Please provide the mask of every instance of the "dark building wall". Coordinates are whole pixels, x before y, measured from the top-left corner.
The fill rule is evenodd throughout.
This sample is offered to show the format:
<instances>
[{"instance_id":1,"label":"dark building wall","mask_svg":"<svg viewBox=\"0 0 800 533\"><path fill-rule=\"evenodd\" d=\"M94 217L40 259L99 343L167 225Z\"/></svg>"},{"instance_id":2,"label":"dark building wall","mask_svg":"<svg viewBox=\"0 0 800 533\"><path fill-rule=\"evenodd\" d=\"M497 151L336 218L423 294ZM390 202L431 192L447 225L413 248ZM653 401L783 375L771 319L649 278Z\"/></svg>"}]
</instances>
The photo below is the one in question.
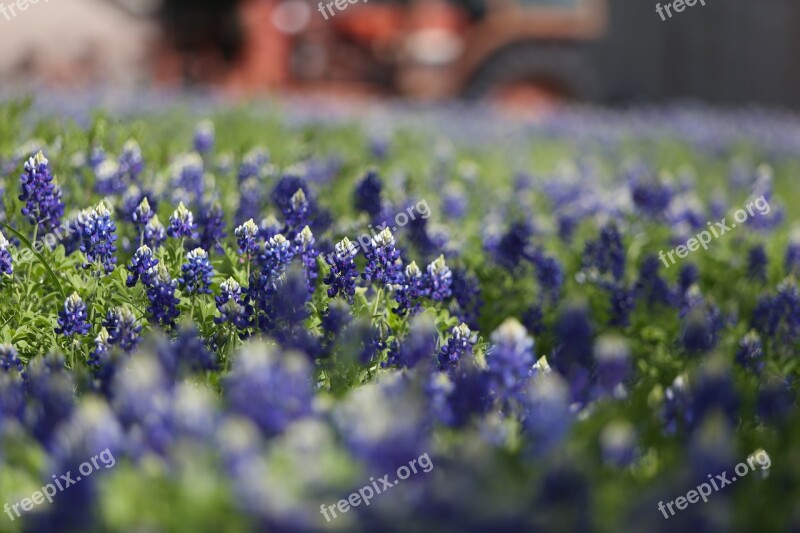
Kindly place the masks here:
<instances>
[{"instance_id":1,"label":"dark building wall","mask_svg":"<svg viewBox=\"0 0 800 533\"><path fill-rule=\"evenodd\" d=\"M613 101L654 101L678 98L693 98L722 103L740 104L752 102L800 107L800 0L706 0L706 7L697 4L663 22L655 10L656 0L610 0L610 30L593 51L593 62L604 86L606 99Z\"/></svg>"}]
</instances>

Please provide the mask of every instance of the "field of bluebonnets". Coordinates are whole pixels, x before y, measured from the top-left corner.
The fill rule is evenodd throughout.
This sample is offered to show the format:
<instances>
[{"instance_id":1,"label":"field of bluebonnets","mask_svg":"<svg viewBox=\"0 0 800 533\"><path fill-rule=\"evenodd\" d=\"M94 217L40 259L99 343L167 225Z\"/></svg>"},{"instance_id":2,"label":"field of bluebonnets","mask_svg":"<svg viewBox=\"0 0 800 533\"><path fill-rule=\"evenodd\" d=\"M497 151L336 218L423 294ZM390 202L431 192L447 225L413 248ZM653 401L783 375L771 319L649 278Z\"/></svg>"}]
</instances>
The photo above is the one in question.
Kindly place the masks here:
<instances>
[{"instance_id":1,"label":"field of bluebonnets","mask_svg":"<svg viewBox=\"0 0 800 533\"><path fill-rule=\"evenodd\" d=\"M168 108L118 116L98 111L75 120L39 112L31 101L0 106L0 465L0 531L674 531L785 531L800 527L800 417L796 406L800 325L800 229L795 229L800 125L796 118L759 111L722 112L696 107L613 112L574 108L533 124L506 126L486 111L389 112L370 124L302 106L256 113L240 108L204 114ZM752 472L692 504L661 508L749 459Z\"/></svg>"}]
</instances>

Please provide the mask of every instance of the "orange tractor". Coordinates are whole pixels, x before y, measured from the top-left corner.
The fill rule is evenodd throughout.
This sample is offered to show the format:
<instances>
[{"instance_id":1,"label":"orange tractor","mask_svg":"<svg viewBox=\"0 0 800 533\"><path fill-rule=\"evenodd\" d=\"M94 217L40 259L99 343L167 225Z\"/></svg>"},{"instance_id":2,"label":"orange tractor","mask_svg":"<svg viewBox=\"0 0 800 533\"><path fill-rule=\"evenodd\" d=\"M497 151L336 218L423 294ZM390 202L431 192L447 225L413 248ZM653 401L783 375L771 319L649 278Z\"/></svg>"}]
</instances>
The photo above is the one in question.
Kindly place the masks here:
<instances>
[{"instance_id":1,"label":"orange tractor","mask_svg":"<svg viewBox=\"0 0 800 533\"><path fill-rule=\"evenodd\" d=\"M261 91L265 89L318 90L359 89L378 94L398 94L424 100L458 97L511 96L531 90L558 97L593 98L596 87L582 45L603 36L607 23L607 0L341 0L314 4L312 0L242 0L234 12L216 16L216 20L236 20L229 34L239 51L227 59L205 45L203 54L167 54L165 49L182 50L173 43L160 51L157 70L161 81L185 81L217 83L240 92ZM165 34L174 38L181 33L169 30ZM185 7L198 7L196 0ZM174 8L181 2L166 2Z\"/></svg>"}]
</instances>

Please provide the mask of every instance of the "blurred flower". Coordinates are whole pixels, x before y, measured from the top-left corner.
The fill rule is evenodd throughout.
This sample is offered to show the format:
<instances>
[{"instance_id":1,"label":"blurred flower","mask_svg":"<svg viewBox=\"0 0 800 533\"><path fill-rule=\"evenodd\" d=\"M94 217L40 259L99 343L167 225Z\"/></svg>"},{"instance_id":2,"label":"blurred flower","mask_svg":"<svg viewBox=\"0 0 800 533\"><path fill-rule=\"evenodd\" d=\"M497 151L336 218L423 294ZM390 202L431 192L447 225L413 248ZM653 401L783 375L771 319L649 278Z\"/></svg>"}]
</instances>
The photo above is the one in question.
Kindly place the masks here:
<instances>
[{"instance_id":1,"label":"blurred flower","mask_svg":"<svg viewBox=\"0 0 800 533\"><path fill-rule=\"evenodd\" d=\"M440 255L439 257L427 266L427 276L425 280L426 292L434 301L441 301L449 298L452 294L452 273L449 267L445 263L444 255Z\"/></svg>"},{"instance_id":2,"label":"blurred flower","mask_svg":"<svg viewBox=\"0 0 800 533\"><path fill-rule=\"evenodd\" d=\"M742 338L739 344L740 347L736 355L736 360L741 366L758 374L763 370L765 363L761 340L757 332L752 330Z\"/></svg>"},{"instance_id":3,"label":"blurred flower","mask_svg":"<svg viewBox=\"0 0 800 533\"><path fill-rule=\"evenodd\" d=\"M311 414L311 402L313 394L311 379L311 369L305 358L294 352L279 353L273 348L263 343L247 343L234 361L231 373L225 377L223 389L228 404L232 412L240 414L252 420L266 436L274 436L284 431L291 422Z\"/></svg>"},{"instance_id":4,"label":"blurred flower","mask_svg":"<svg viewBox=\"0 0 800 533\"><path fill-rule=\"evenodd\" d=\"M382 200L381 196L382 190L382 183L375 170L369 170L366 174L356 185L354 192L353 203L356 210L365 212L369 215L370 220L374 222L381 213L382 209Z\"/></svg>"},{"instance_id":5,"label":"blurred flower","mask_svg":"<svg viewBox=\"0 0 800 533\"><path fill-rule=\"evenodd\" d=\"M225 230L224 213L221 206L217 200L213 202L206 202L201 205L197 222L197 226L199 230L199 246L210 253L215 250L221 254L223 251L222 242L226 236Z\"/></svg>"},{"instance_id":6,"label":"blurred flower","mask_svg":"<svg viewBox=\"0 0 800 533\"><path fill-rule=\"evenodd\" d=\"M155 250L157 250L166 239L166 234L165 229L159 220L156 214L147 224L144 230L144 244Z\"/></svg>"},{"instance_id":7,"label":"blurred flower","mask_svg":"<svg viewBox=\"0 0 800 533\"><path fill-rule=\"evenodd\" d=\"M207 120L199 123L195 129L194 142L194 148L197 153L201 154L205 154L209 152L213 149L215 140L215 130L213 122Z\"/></svg>"}]
</instances>

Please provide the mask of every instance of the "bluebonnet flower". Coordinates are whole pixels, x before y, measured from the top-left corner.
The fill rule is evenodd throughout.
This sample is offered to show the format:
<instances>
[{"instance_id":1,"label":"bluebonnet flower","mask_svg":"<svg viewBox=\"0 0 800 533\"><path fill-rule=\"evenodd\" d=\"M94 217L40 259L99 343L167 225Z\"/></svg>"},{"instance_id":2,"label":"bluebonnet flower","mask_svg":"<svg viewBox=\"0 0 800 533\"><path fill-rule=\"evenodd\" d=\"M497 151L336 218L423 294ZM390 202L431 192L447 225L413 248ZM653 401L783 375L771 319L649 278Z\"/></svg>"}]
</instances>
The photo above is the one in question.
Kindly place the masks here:
<instances>
[{"instance_id":1,"label":"bluebonnet flower","mask_svg":"<svg viewBox=\"0 0 800 533\"><path fill-rule=\"evenodd\" d=\"M144 244L155 250L156 250L163 244L166 239L166 233L165 229L159 220L157 215L155 215L146 226L144 232Z\"/></svg>"},{"instance_id":2,"label":"bluebonnet flower","mask_svg":"<svg viewBox=\"0 0 800 533\"><path fill-rule=\"evenodd\" d=\"M300 418L310 415L314 390L312 382L311 369L305 358L294 352L279 353L273 348L263 343L253 343L246 346L235 360L230 374L225 377L223 390L231 411L242 415L253 421L266 436L274 436L284 431L289 424Z\"/></svg>"},{"instance_id":3,"label":"bluebonnet flower","mask_svg":"<svg viewBox=\"0 0 800 533\"><path fill-rule=\"evenodd\" d=\"M63 310L58 311L58 323L59 327L55 328L55 333L70 337L74 335L84 335L88 333L90 329L90 325L87 321L88 314L86 305L76 291L66 299Z\"/></svg>"},{"instance_id":4,"label":"bluebonnet flower","mask_svg":"<svg viewBox=\"0 0 800 533\"><path fill-rule=\"evenodd\" d=\"M167 233L171 238L197 238L195 231L197 226L194 222L193 214L188 210L181 201L178 207L170 218Z\"/></svg>"},{"instance_id":5,"label":"bluebonnet flower","mask_svg":"<svg viewBox=\"0 0 800 533\"><path fill-rule=\"evenodd\" d=\"M630 348L623 337L607 334L597 339L594 349L594 356L596 363L597 374L596 378L598 393L617 396L622 392L621 387L629 377L632 366Z\"/></svg>"},{"instance_id":6,"label":"bluebonnet flower","mask_svg":"<svg viewBox=\"0 0 800 533\"><path fill-rule=\"evenodd\" d=\"M685 428L694 423L694 414L691 404L691 395L686 376L682 374L676 377L671 386L667 387L664 393L664 400L662 405L660 414L665 430L669 434L673 434L681 428Z\"/></svg>"},{"instance_id":7,"label":"bluebonnet flower","mask_svg":"<svg viewBox=\"0 0 800 533\"><path fill-rule=\"evenodd\" d=\"M173 163L171 168L172 180L172 188L175 190L184 190L191 194L196 199L203 197L204 183L204 165L202 157L196 153L190 153L178 157Z\"/></svg>"},{"instance_id":8,"label":"bluebonnet flower","mask_svg":"<svg viewBox=\"0 0 800 533\"><path fill-rule=\"evenodd\" d=\"M171 278L165 266L160 262L155 268L152 284L146 290L150 304L147 310L155 321L165 327L173 327L176 319L180 313L176 306L180 301L175 295L178 282Z\"/></svg>"},{"instance_id":9,"label":"bluebonnet flower","mask_svg":"<svg viewBox=\"0 0 800 533\"><path fill-rule=\"evenodd\" d=\"M492 345L487 352L485 357L488 371L494 392L504 398L512 394L519 392L529 376L528 372L535 359L534 354L534 342L525 329L515 318L508 318L491 335Z\"/></svg>"},{"instance_id":10,"label":"bluebonnet flower","mask_svg":"<svg viewBox=\"0 0 800 533\"><path fill-rule=\"evenodd\" d=\"M209 152L213 149L215 140L215 130L213 122L209 121L202 121L197 126L195 130L194 141L194 148L197 153L201 154L205 154Z\"/></svg>"},{"instance_id":11,"label":"bluebonnet flower","mask_svg":"<svg viewBox=\"0 0 800 533\"><path fill-rule=\"evenodd\" d=\"M263 166L267 164L270 159L269 154L266 149L259 147L255 147L244 155L238 172L238 178L240 182L250 177L258 177L259 173Z\"/></svg>"},{"instance_id":12,"label":"bluebonnet flower","mask_svg":"<svg viewBox=\"0 0 800 533\"><path fill-rule=\"evenodd\" d=\"M750 330L742 339L739 344L740 347L736 355L736 360L741 366L758 374L760 374L765 365L761 340L756 331Z\"/></svg>"},{"instance_id":13,"label":"bluebonnet flower","mask_svg":"<svg viewBox=\"0 0 800 533\"><path fill-rule=\"evenodd\" d=\"M248 291L248 296L256 311L256 317L257 327L263 331L274 327L274 315L272 303L276 293L276 280L282 274L293 258L294 251L289 241L283 235L278 234L267 241L262 254L258 256L258 263L259 269L251 273Z\"/></svg>"},{"instance_id":14,"label":"bluebonnet flower","mask_svg":"<svg viewBox=\"0 0 800 533\"><path fill-rule=\"evenodd\" d=\"M296 249L295 255L299 255L302 261L306 282L306 286L309 294L313 294L316 284L316 280L318 276L318 266L317 259L318 253L314 247L315 239L313 234L308 226L306 226L294 237Z\"/></svg>"},{"instance_id":15,"label":"bluebonnet flower","mask_svg":"<svg viewBox=\"0 0 800 533\"><path fill-rule=\"evenodd\" d=\"M563 269L557 258L549 256L540 249L536 249L530 259L534 266L542 295L553 302L559 299L564 280L564 274Z\"/></svg>"},{"instance_id":16,"label":"bluebonnet flower","mask_svg":"<svg viewBox=\"0 0 800 533\"><path fill-rule=\"evenodd\" d=\"M762 282L766 282L767 276L767 272L768 258L762 244L758 244L749 249L748 256L748 275L751 279Z\"/></svg>"},{"instance_id":17,"label":"bluebonnet flower","mask_svg":"<svg viewBox=\"0 0 800 533\"><path fill-rule=\"evenodd\" d=\"M233 324L240 329L244 329L248 326L253 310L242 293L240 285L233 278L229 278L220 285L221 290L220 295L215 297L217 310L221 313L219 317L215 317L214 321L219 324L228 322Z\"/></svg>"},{"instance_id":18,"label":"bluebonnet flower","mask_svg":"<svg viewBox=\"0 0 800 533\"><path fill-rule=\"evenodd\" d=\"M102 201L96 208L83 210L78 217L77 225L80 232L81 240L80 249L87 258L83 268L90 268L91 264L100 263L107 274L114 270L117 259L114 255L116 248L114 244L117 240L115 223L111 220L111 213Z\"/></svg>"},{"instance_id":19,"label":"bluebonnet flower","mask_svg":"<svg viewBox=\"0 0 800 533\"><path fill-rule=\"evenodd\" d=\"M456 268L452 272L453 277L452 290L456 305L454 311L455 316L472 327L477 329L477 322L483 303L481 297L481 290L478 278L465 270Z\"/></svg>"},{"instance_id":20,"label":"bluebonnet flower","mask_svg":"<svg viewBox=\"0 0 800 533\"><path fill-rule=\"evenodd\" d=\"M706 416L718 411L724 415L731 426L735 426L738 416L739 396L734 385L733 379L727 361L713 355L700 370L699 374L693 384L691 398L691 408L694 418L694 424L689 425L690 429L698 427Z\"/></svg>"},{"instance_id":21,"label":"bluebonnet flower","mask_svg":"<svg viewBox=\"0 0 800 533\"><path fill-rule=\"evenodd\" d=\"M256 253L259 249L258 237L259 229L251 218L236 228L234 233L237 238L237 243L239 247L238 252L241 255L245 255L250 256Z\"/></svg>"},{"instance_id":22,"label":"bluebonnet flower","mask_svg":"<svg viewBox=\"0 0 800 533\"><path fill-rule=\"evenodd\" d=\"M655 179L647 180L633 179L630 185L632 199L638 210L654 218L658 218L664 215L672 200L674 192L670 186L661 180Z\"/></svg>"},{"instance_id":23,"label":"bluebonnet flower","mask_svg":"<svg viewBox=\"0 0 800 533\"><path fill-rule=\"evenodd\" d=\"M636 301L635 296L636 293L634 289L629 289L621 284L612 284L606 287L610 292L611 300L609 323L611 326L628 327L630 320L630 315L634 309Z\"/></svg>"},{"instance_id":24,"label":"bluebonnet flower","mask_svg":"<svg viewBox=\"0 0 800 533\"><path fill-rule=\"evenodd\" d=\"M784 266L787 275L800 276L800 227L795 227L791 232L785 255Z\"/></svg>"},{"instance_id":25,"label":"bluebonnet flower","mask_svg":"<svg viewBox=\"0 0 800 533\"><path fill-rule=\"evenodd\" d=\"M176 380L182 377L209 370L213 370L216 365L215 356L207 348L194 325L180 327L173 342L163 342L158 344L157 351L158 358L167 376L172 380Z\"/></svg>"},{"instance_id":26,"label":"bluebonnet flower","mask_svg":"<svg viewBox=\"0 0 800 533\"><path fill-rule=\"evenodd\" d=\"M263 185L256 176L245 178L239 185L239 202L234 219L238 224L249 219L256 219L263 210ZM280 230L284 229L281 225Z\"/></svg>"},{"instance_id":27,"label":"bluebonnet flower","mask_svg":"<svg viewBox=\"0 0 800 533\"><path fill-rule=\"evenodd\" d=\"M214 249L221 254L224 250L221 243L226 236L225 230L224 213L221 206L218 201L207 203L203 203L200 208L197 224L199 231L199 245L211 253Z\"/></svg>"},{"instance_id":28,"label":"bluebonnet flower","mask_svg":"<svg viewBox=\"0 0 800 533\"><path fill-rule=\"evenodd\" d=\"M679 298L682 302L688 289L699 280L699 272L697 267L693 263L689 263L681 267L678 278L678 284Z\"/></svg>"},{"instance_id":29,"label":"bluebonnet flower","mask_svg":"<svg viewBox=\"0 0 800 533\"><path fill-rule=\"evenodd\" d=\"M457 182L450 182L445 187L443 191L442 204L442 211L445 216L451 219L461 219L466 213L469 206L469 201L462 185Z\"/></svg>"},{"instance_id":30,"label":"bluebonnet flower","mask_svg":"<svg viewBox=\"0 0 800 533\"><path fill-rule=\"evenodd\" d=\"M354 192L354 206L356 210L366 212L374 222L381 213L382 207L382 200L381 196L382 190L382 184L376 170L370 170L356 185Z\"/></svg>"},{"instance_id":31,"label":"bluebonnet flower","mask_svg":"<svg viewBox=\"0 0 800 533\"><path fill-rule=\"evenodd\" d=\"M136 319L133 313L126 307L117 307L108 311L105 319L101 325L108 331L108 337L107 342L111 345L117 345L126 352L131 352L138 344L140 340L139 335L142 326L136 324Z\"/></svg>"},{"instance_id":32,"label":"bluebonnet flower","mask_svg":"<svg viewBox=\"0 0 800 533\"><path fill-rule=\"evenodd\" d=\"M659 274L660 262L655 255L647 255L641 263L639 270L639 275L634 288L637 299L643 299L649 306L660 305L670 305L674 300L674 296L667 282Z\"/></svg>"},{"instance_id":33,"label":"bluebonnet flower","mask_svg":"<svg viewBox=\"0 0 800 533\"><path fill-rule=\"evenodd\" d=\"M473 348L476 342L476 337L465 323L462 323L452 328L450 338L442 346L438 355L438 361L440 370L446 370L452 374L457 373L463 361L471 359Z\"/></svg>"},{"instance_id":34,"label":"bluebonnet flower","mask_svg":"<svg viewBox=\"0 0 800 533\"><path fill-rule=\"evenodd\" d=\"M617 227L614 223L608 223L601 229L599 238L586 243L583 256L583 264L585 268L595 268L599 274L610 274L615 281L621 281L624 275L625 267L625 250L623 245L622 238Z\"/></svg>"},{"instance_id":35,"label":"bluebonnet flower","mask_svg":"<svg viewBox=\"0 0 800 533\"><path fill-rule=\"evenodd\" d=\"M633 462L636 457L636 434L632 425L626 421L617 420L611 422L605 426L600 436L601 453L605 463L621 468L627 467Z\"/></svg>"},{"instance_id":36,"label":"bluebonnet flower","mask_svg":"<svg viewBox=\"0 0 800 533\"><path fill-rule=\"evenodd\" d=\"M105 195L116 195L121 193L126 190L127 185L125 181L124 176L120 171L119 165L115 162L111 160L105 160L94 169L95 177L95 190L98 194Z\"/></svg>"},{"instance_id":37,"label":"bluebonnet flower","mask_svg":"<svg viewBox=\"0 0 800 533\"><path fill-rule=\"evenodd\" d=\"M152 250L146 244L137 249L128 268L129 274L126 281L127 287L133 287L141 277L142 282L145 286L149 286L153 282L151 274L154 272L154 267L158 264L159 260L153 256Z\"/></svg>"},{"instance_id":38,"label":"bluebonnet flower","mask_svg":"<svg viewBox=\"0 0 800 533\"><path fill-rule=\"evenodd\" d=\"M383 285L402 284L402 263L400 260L400 253L395 247L395 240L390 229L386 228L379 234L370 241L370 245L365 253L367 261L364 272L361 277L365 280L377 282Z\"/></svg>"},{"instance_id":39,"label":"bluebonnet flower","mask_svg":"<svg viewBox=\"0 0 800 533\"><path fill-rule=\"evenodd\" d=\"M127 188L123 195L118 209L121 219L134 221L133 216L136 209L140 206L142 201L147 197L149 201L154 200L149 204L153 212L157 212L154 196L146 194L136 184L130 184Z\"/></svg>"},{"instance_id":40,"label":"bluebonnet flower","mask_svg":"<svg viewBox=\"0 0 800 533\"><path fill-rule=\"evenodd\" d=\"M762 419L775 423L787 422L795 411L796 403L796 395L792 389L792 381L778 376L772 376L764 380L759 388L756 409L757 416Z\"/></svg>"},{"instance_id":41,"label":"bluebonnet flower","mask_svg":"<svg viewBox=\"0 0 800 533\"><path fill-rule=\"evenodd\" d=\"M563 375L568 375L571 365L577 364L585 368L591 368L591 360L593 337L594 333L587 306L582 302L568 302L559 315L555 328L556 338L558 343L552 359L553 366Z\"/></svg>"},{"instance_id":42,"label":"bluebonnet flower","mask_svg":"<svg viewBox=\"0 0 800 533\"><path fill-rule=\"evenodd\" d=\"M104 149L100 145L96 145L91 148L89 154L88 161L87 161L90 168L95 169L103 162L106 160L106 154Z\"/></svg>"},{"instance_id":43,"label":"bluebonnet flower","mask_svg":"<svg viewBox=\"0 0 800 533\"><path fill-rule=\"evenodd\" d=\"M428 290L425 286L425 279L416 262L412 261L409 265L406 266L402 283L398 287L395 292L395 299L399 307L392 309L398 316L404 316L409 313L413 314L416 313L420 306L419 300L423 297L428 294Z\"/></svg>"},{"instance_id":44,"label":"bluebonnet flower","mask_svg":"<svg viewBox=\"0 0 800 533\"><path fill-rule=\"evenodd\" d=\"M568 386L558 374L548 373L530 381L521 396L522 424L522 431L526 437L525 442L529 452L538 457L551 451L565 438L574 418L570 411L570 396Z\"/></svg>"},{"instance_id":45,"label":"bluebonnet flower","mask_svg":"<svg viewBox=\"0 0 800 533\"><path fill-rule=\"evenodd\" d=\"M684 317L681 329L680 338L682 344L685 349L691 352L705 352L716 346L718 330L714 319L715 309L709 306L703 305L696 305L687 311Z\"/></svg>"},{"instance_id":46,"label":"bluebonnet flower","mask_svg":"<svg viewBox=\"0 0 800 533\"><path fill-rule=\"evenodd\" d=\"M13 275L13 266L11 253L8 249L10 243L0 231L0 273L9 275Z\"/></svg>"},{"instance_id":47,"label":"bluebonnet flower","mask_svg":"<svg viewBox=\"0 0 800 533\"><path fill-rule=\"evenodd\" d=\"M203 248L196 248L187 254L186 261L181 267L182 275L178 280L182 288L189 294L211 294L210 284L214 271L208 258L208 254Z\"/></svg>"},{"instance_id":48,"label":"bluebonnet flower","mask_svg":"<svg viewBox=\"0 0 800 533\"><path fill-rule=\"evenodd\" d=\"M522 315L521 320L526 329L534 336L541 334L544 330L544 314L541 303L533 303Z\"/></svg>"},{"instance_id":49,"label":"bluebonnet flower","mask_svg":"<svg viewBox=\"0 0 800 533\"><path fill-rule=\"evenodd\" d=\"M295 251L288 240L282 234L278 234L266 241L262 252L258 259L264 274L275 278L281 273L293 258Z\"/></svg>"},{"instance_id":50,"label":"bluebonnet flower","mask_svg":"<svg viewBox=\"0 0 800 533\"><path fill-rule=\"evenodd\" d=\"M140 232L143 232L145 228L155 215L150 205L148 198L145 196L133 212L131 219Z\"/></svg>"},{"instance_id":51,"label":"bluebonnet flower","mask_svg":"<svg viewBox=\"0 0 800 533\"><path fill-rule=\"evenodd\" d=\"M427 315L413 317L409 324L410 333L406 336L396 349L390 351L389 358L384 366L391 366L413 368L421 363L426 370L433 361L436 354L436 346L438 334L434 321Z\"/></svg>"},{"instance_id":52,"label":"bluebonnet flower","mask_svg":"<svg viewBox=\"0 0 800 533\"><path fill-rule=\"evenodd\" d=\"M103 367L108 364L108 360L112 345L110 341L110 336L106 328L102 327L98 335L94 340L94 348L90 353L87 362L87 364L92 371L96 373L103 371Z\"/></svg>"},{"instance_id":53,"label":"bluebonnet flower","mask_svg":"<svg viewBox=\"0 0 800 533\"><path fill-rule=\"evenodd\" d=\"M0 367L3 371L8 372L13 369L22 374L24 369L23 362L18 357L17 352L13 345L9 344L0 344Z\"/></svg>"},{"instance_id":54,"label":"bluebonnet flower","mask_svg":"<svg viewBox=\"0 0 800 533\"><path fill-rule=\"evenodd\" d=\"M21 193L18 199L25 203L21 213L26 216L32 224L37 225L40 230L48 231L60 227L62 217L64 213L64 205L61 199L62 193L60 188L55 182L49 168L49 162L41 151L31 158L24 164L24 173L20 178Z\"/></svg>"},{"instance_id":55,"label":"bluebonnet flower","mask_svg":"<svg viewBox=\"0 0 800 533\"><path fill-rule=\"evenodd\" d=\"M144 160L142 156L141 150L136 140L130 139L125 144L118 160L119 170L121 174L128 176L131 181L136 181L141 173L144 169Z\"/></svg>"},{"instance_id":56,"label":"bluebonnet flower","mask_svg":"<svg viewBox=\"0 0 800 533\"><path fill-rule=\"evenodd\" d=\"M274 215L270 213L262 219L259 225L259 235L264 241L268 240L281 232L283 226Z\"/></svg>"},{"instance_id":57,"label":"bluebonnet flower","mask_svg":"<svg viewBox=\"0 0 800 533\"><path fill-rule=\"evenodd\" d=\"M452 296L452 272L445 262L444 256L440 255L439 257L427 266L427 276L425 280L426 290L427 295L434 301L442 301ZM402 282L403 277L398 277L399 282ZM393 282L398 284L398 281Z\"/></svg>"},{"instance_id":58,"label":"bluebonnet flower","mask_svg":"<svg viewBox=\"0 0 800 533\"><path fill-rule=\"evenodd\" d=\"M759 300L753 313L753 327L763 335L791 342L800 335L800 293L793 277L788 277L778 287L778 294L774 297L762 296Z\"/></svg>"},{"instance_id":59,"label":"bluebonnet flower","mask_svg":"<svg viewBox=\"0 0 800 533\"><path fill-rule=\"evenodd\" d=\"M288 204L283 209L284 218L286 222L285 232L290 238L294 238L299 229L307 225L309 221L310 211L310 205L303 189L299 188L292 196Z\"/></svg>"},{"instance_id":60,"label":"bluebonnet flower","mask_svg":"<svg viewBox=\"0 0 800 533\"><path fill-rule=\"evenodd\" d=\"M533 231L531 225L526 221L512 223L507 233L503 235L491 251L493 252L495 260L499 265L509 269L515 268L523 259L526 255L526 250L528 243Z\"/></svg>"},{"instance_id":61,"label":"bluebonnet flower","mask_svg":"<svg viewBox=\"0 0 800 533\"><path fill-rule=\"evenodd\" d=\"M348 302L352 304L356 281L358 274L354 259L357 254L357 247L346 237L335 246L335 253L328 255L325 259L330 267L330 272L322 281L329 286L327 293L329 297L333 298L340 294L347 298Z\"/></svg>"},{"instance_id":62,"label":"bluebonnet flower","mask_svg":"<svg viewBox=\"0 0 800 533\"><path fill-rule=\"evenodd\" d=\"M303 271L295 266L289 269L276 286L276 292L272 308L275 319L284 325L282 333L292 330L292 326L300 324L309 316L308 303L310 296Z\"/></svg>"},{"instance_id":63,"label":"bluebonnet flower","mask_svg":"<svg viewBox=\"0 0 800 533\"><path fill-rule=\"evenodd\" d=\"M351 321L353 317L347 304L339 300L331 301L321 317L321 324L323 329L327 336L334 338L338 336L342 331Z\"/></svg>"}]
</instances>

